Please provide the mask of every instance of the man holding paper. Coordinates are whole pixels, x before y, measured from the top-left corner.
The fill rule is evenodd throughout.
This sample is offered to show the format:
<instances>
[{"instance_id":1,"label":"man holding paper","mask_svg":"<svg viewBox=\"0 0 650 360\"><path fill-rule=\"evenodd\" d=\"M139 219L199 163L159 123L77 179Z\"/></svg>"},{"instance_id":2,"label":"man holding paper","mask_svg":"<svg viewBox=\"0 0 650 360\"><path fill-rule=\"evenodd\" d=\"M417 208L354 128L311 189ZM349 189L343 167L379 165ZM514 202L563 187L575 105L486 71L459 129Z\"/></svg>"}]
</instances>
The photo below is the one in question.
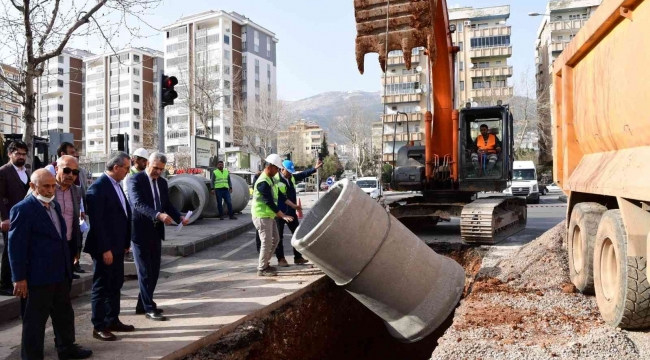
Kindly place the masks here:
<instances>
[{"instance_id":1,"label":"man holding paper","mask_svg":"<svg viewBox=\"0 0 650 360\"><path fill-rule=\"evenodd\" d=\"M161 261L161 241L164 241L165 233L164 225L170 225L173 221L187 225L188 222L169 201L167 181L159 175L164 171L167 160L165 154L155 152L150 155L148 165L144 171L129 177L128 182L128 197L133 211L132 234L131 238L135 264L137 269L140 291L136 308L136 314L145 314L146 318L156 321L163 321L168 319L162 315L163 310L158 308L153 299L153 295L159 276Z\"/></svg>"}]
</instances>

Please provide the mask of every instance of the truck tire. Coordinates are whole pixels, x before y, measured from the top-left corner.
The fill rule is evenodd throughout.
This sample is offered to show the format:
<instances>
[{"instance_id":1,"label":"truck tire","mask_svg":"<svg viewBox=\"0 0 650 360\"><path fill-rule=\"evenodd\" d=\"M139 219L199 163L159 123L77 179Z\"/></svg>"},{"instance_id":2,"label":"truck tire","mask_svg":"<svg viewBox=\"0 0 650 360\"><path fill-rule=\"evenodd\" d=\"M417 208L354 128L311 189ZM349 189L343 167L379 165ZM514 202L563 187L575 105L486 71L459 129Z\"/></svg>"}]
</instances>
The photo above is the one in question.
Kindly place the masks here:
<instances>
[{"instance_id":1,"label":"truck tire","mask_svg":"<svg viewBox=\"0 0 650 360\"><path fill-rule=\"evenodd\" d=\"M593 265L593 260L594 246L599 224L602 216L607 210L607 208L597 203L586 202L577 204L573 209L570 218L570 223L567 232L567 251L569 262L569 275L572 282L581 293L588 294L594 294Z\"/></svg>"},{"instance_id":2,"label":"truck tire","mask_svg":"<svg viewBox=\"0 0 650 360\"><path fill-rule=\"evenodd\" d=\"M625 329L641 329L650 327L650 286L646 277L646 259L642 256L627 256L626 232L620 210L609 210L603 215L598 229L594 251L594 283L597 302L601 315L607 324Z\"/></svg>"}]
</instances>

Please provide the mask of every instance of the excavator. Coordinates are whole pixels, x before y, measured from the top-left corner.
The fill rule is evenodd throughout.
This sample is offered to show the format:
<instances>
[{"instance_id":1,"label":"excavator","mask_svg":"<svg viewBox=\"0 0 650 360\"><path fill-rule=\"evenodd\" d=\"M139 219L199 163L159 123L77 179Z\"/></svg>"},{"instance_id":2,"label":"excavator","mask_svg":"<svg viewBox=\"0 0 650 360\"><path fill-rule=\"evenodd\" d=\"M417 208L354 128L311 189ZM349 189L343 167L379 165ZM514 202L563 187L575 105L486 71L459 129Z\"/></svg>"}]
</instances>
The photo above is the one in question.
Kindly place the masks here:
<instances>
[{"instance_id":1,"label":"excavator","mask_svg":"<svg viewBox=\"0 0 650 360\"><path fill-rule=\"evenodd\" d=\"M478 199L479 192L503 192L512 179L514 155L513 116L508 106L499 102L482 107L473 106L469 103L459 108L455 94L455 58L460 49L453 45L451 35L456 29L450 24L446 0L354 0L357 33L356 42L356 58L359 71L363 75L365 53L378 53L381 69L386 73L388 54L392 51L401 51L406 68L410 71L413 49L423 49L429 61L430 105L425 114L424 145L415 145L412 140L398 150L394 163L391 188L402 191L416 191L420 195L390 204L390 213L409 228L435 225L440 221L449 221L452 216L460 218L461 239L468 244L495 244L525 228L527 215L526 200L518 197L492 196ZM490 134L499 135L501 146L496 161L488 165L489 154L476 150L474 144L485 124Z\"/></svg>"}]
</instances>

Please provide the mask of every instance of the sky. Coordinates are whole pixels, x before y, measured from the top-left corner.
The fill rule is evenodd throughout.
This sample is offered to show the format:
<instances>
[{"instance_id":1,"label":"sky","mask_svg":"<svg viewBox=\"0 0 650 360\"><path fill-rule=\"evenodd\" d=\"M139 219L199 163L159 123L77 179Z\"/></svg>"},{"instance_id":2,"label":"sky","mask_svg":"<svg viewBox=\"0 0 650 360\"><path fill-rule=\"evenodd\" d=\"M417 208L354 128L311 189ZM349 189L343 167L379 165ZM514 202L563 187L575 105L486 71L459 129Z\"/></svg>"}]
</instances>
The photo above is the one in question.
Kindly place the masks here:
<instances>
[{"instance_id":1,"label":"sky","mask_svg":"<svg viewBox=\"0 0 650 360\"><path fill-rule=\"evenodd\" d=\"M354 16L353 0L194 0L163 0L160 6L143 17L150 26L142 25L142 33L152 36L132 40L131 45L149 47L163 51L163 35L154 29L176 22L180 17L209 10L236 11L275 33L279 41L277 45L277 82L279 98L285 100L298 100L329 91L379 91L381 71L375 54L366 55L365 75L359 75L355 59L355 44L356 30ZM511 6L508 24L512 26L513 57L508 60L514 68L513 84L520 84L526 70L530 79L534 78L534 44L541 17L528 17L529 12L545 12L547 0L509 0ZM484 7L506 5L508 0L455 0L447 2L449 7L461 6ZM78 40L69 45L98 53L111 50L98 45L100 41ZM118 47L126 45L128 36L122 36L123 43L112 44Z\"/></svg>"}]
</instances>

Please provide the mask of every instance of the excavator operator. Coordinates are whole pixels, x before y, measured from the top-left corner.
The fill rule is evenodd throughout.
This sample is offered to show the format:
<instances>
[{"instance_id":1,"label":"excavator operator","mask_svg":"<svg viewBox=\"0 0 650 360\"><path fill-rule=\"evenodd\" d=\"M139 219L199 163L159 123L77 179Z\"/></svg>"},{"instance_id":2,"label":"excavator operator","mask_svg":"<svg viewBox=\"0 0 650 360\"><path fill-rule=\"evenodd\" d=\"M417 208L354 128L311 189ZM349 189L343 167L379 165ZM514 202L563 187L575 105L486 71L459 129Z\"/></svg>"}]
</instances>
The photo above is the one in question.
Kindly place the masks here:
<instances>
[{"instance_id":1,"label":"excavator operator","mask_svg":"<svg viewBox=\"0 0 650 360\"><path fill-rule=\"evenodd\" d=\"M489 134L489 127L485 124L480 125L480 133L482 134L477 137L472 147L471 160L476 169L483 168L486 173L490 171L494 168L495 164L498 159L498 154L502 151L501 142L495 134ZM479 158L480 156L482 165L487 159L487 165L483 165L479 166Z\"/></svg>"}]
</instances>

